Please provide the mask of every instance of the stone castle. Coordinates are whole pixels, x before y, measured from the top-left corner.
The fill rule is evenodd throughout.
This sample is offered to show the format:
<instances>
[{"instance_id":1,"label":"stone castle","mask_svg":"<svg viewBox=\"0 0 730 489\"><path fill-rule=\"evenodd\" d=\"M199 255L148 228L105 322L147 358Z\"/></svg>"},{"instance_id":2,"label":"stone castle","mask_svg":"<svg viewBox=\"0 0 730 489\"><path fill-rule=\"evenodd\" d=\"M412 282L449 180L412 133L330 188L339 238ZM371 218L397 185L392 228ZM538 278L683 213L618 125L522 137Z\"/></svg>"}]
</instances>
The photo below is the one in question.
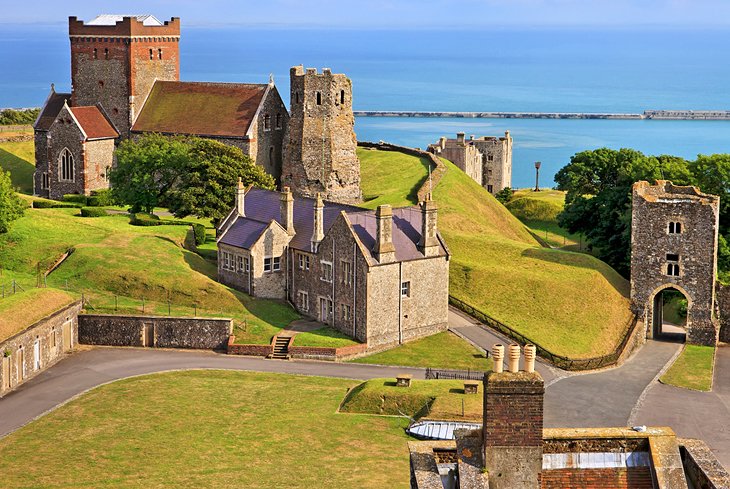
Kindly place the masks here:
<instances>
[{"instance_id":1,"label":"stone castle","mask_svg":"<svg viewBox=\"0 0 730 489\"><path fill-rule=\"evenodd\" d=\"M65 194L86 194L109 187L109 172L115 164L114 149L121 139L148 133L198 136L216 140L239 148L280 183L282 179L297 195L310 196L322 191L328 199L346 202L360 201L360 173L356 150L351 81L344 75L296 67L291 70L291 119L271 76L268 83L180 82L180 18L162 22L150 15L101 15L88 22L69 17L72 93L57 93L53 87L35 124L36 170L34 177L34 194L59 200Z\"/></svg>"},{"instance_id":2,"label":"stone castle","mask_svg":"<svg viewBox=\"0 0 730 489\"><path fill-rule=\"evenodd\" d=\"M428 151L445 158L453 163L489 192L495 194L507 187L511 187L512 165L512 139L508 130L503 137L495 137L485 136L477 138L473 136L466 140L464 132L458 132L455 140L441 137L437 143L429 145Z\"/></svg>"}]
</instances>

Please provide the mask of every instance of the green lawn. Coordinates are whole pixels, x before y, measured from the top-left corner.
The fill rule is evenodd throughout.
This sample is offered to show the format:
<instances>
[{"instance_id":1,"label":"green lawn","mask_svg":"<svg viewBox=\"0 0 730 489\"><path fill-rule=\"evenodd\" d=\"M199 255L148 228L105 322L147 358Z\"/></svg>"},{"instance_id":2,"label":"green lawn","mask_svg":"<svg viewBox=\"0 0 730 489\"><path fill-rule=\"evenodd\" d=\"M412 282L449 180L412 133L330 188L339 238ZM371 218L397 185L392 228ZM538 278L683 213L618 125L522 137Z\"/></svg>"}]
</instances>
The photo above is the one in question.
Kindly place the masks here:
<instances>
[{"instance_id":1,"label":"green lawn","mask_svg":"<svg viewBox=\"0 0 730 489\"><path fill-rule=\"evenodd\" d=\"M6 295L0 299L0 342L19 332L38 321L70 304L78 298L63 291L50 288L34 288L22 289L16 288L16 292L12 294L12 285L8 285L3 293Z\"/></svg>"},{"instance_id":2,"label":"green lawn","mask_svg":"<svg viewBox=\"0 0 730 489\"><path fill-rule=\"evenodd\" d=\"M691 345L687 344L683 351L671 367L660 379L662 383L695 390L704 391L711 391L713 374L715 349L714 347Z\"/></svg>"},{"instance_id":3,"label":"green lawn","mask_svg":"<svg viewBox=\"0 0 730 489\"><path fill-rule=\"evenodd\" d=\"M434 198L439 206L439 228L452 254L450 266L450 294L469 303L526 335L532 340L556 353L579 358L607 354L617 346L630 319L628 282L606 264L587 254L548 249L540 246L524 225L479 185L447 161L448 171L434 191ZM368 165L379 165L379 171L391 170L393 180L411 178L410 183L402 182L400 188L411 188L419 182L406 172L402 176L393 169L395 165L388 165L388 152L380 159L362 160L362 183L364 196L383 193L367 176L374 172ZM545 200L557 200L555 194L539 192ZM397 201L397 196L382 196L378 198L388 201Z\"/></svg>"},{"instance_id":4,"label":"green lawn","mask_svg":"<svg viewBox=\"0 0 730 489\"><path fill-rule=\"evenodd\" d=\"M336 348L358 344L358 343L346 335L330 327L324 327L310 332L298 333L294 338L294 346L330 347Z\"/></svg>"},{"instance_id":5,"label":"green lawn","mask_svg":"<svg viewBox=\"0 0 730 489\"><path fill-rule=\"evenodd\" d=\"M422 417L443 420L472 420L481 421L483 412L482 406L483 398L482 386L480 382L477 394L464 395L464 382L457 380L412 380L410 387L397 387L394 379L372 379L357 386L349 392L341 406L341 412L387 415L404 415L418 419Z\"/></svg>"},{"instance_id":6,"label":"green lawn","mask_svg":"<svg viewBox=\"0 0 730 489\"><path fill-rule=\"evenodd\" d=\"M363 194L363 199L369 208L374 208L379 205L388 204L395 206L404 206L417 204L417 192L422 184L428 177L429 162L424 158L419 158L401 153L373 150L358 148L357 153L361 163L361 175Z\"/></svg>"},{"instance_id":7,"label":"green lawn","mask_svg":"<svg viewBox=\"0 0 730 489\"><path fill-rule=\"evenodd\" d=\"M337 408L347 389L354 387L358 382L350 380L256 373L206 370L166 373L129 379L102 386L0 440L0 467L4 488L44 487L200 488L259 487L324 488L407 488L409 484L407 437L404 432L407 419L336 413Z\"/></svg>"},{"instance_id":8,"label":"green lawn","mask_svg":"<svg viewBox=\"0 0 730 489\"><path fill-rule=\"evenodd\" d=\"M450 332L442 332L437 334L409 342L389 350L352 360L358 363L439 368L445 369L472 370L491 370L491 358L486 359L484 354L462 339Z\"/></svg>"},{"instance_id":9,"label":"green lawn","mask_svg":"<svg viewBox=\"0 0 730 489\"><path fill-rule=\"evenodd\" d=\"M556 190L543 190L536 192L529 189L515 190L512 200L506 204L507 209L527 226L533 233L552 247L565 248L580 252L583 248L579 235L570 233L557 224L557 215L563 210L565 198L565 192Z\"/></svg>"},{"instance_id":10,"label":"green lawn","mask_svg":"<svg viewBox=\"0 0 730 489\"><path fill-rule=\"evenodd\" d=\"M10 142L0 142L0 168L10 172L13 186L22 193L31 194L33 189L33 185L32 180L35 169L34 148L34 142L32 141Z\"/></svg>"}]
</instances>

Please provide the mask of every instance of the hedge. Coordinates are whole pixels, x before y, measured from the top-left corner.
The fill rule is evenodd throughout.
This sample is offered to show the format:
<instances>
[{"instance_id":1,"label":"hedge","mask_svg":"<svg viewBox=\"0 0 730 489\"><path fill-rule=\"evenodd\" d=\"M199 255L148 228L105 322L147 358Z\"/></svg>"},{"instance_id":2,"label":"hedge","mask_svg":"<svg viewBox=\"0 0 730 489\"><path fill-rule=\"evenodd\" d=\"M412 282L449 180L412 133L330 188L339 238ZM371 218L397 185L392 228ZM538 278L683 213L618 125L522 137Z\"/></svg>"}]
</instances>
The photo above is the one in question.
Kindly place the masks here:
<instances>
[{"instance_id":1,"label":"hedge","mask_svg":"<svg viewBox=\"0 0 730 489\"><path fill-rule=\"evenodd\" d=\"M107 216L108 214L106 210L102 208L94 207L81 207L81 217L98 217Z\"/></svg>"},{"instance_id":2,"label":"hedge","mask_svg":"<svg viewBox=\"0 0 730 489\"><path fill-rule=\"evenodd\" d=\"M206 229L203 225L198 223L194 223L193 226L194 236L196 245L203 245L206 241Z\"/></svg>"},{"instance_id":3,"label":"hedge","mask_svg":"<svg viewBox=\"0 0 730 489\"><path fill-rule=\"evenodd\" d=\"M79 204L86 206L88 205L88 197L84 195L76 194L66 194L62 197L64 202L69 202Z\"/></svg>"},{"instance_id":4,"label":"hedge","mask_svg":"<svg viewBox=\"0 0 730 489\"><path fill-rule=\"evenodd\" d=\"M45 208L78 208L83 207L79 203L67 202L58 201L43 199L33 200L32 207L38 209Z\"/></svg>"},{"instance_id":5,"label":"hedge","mask_svg":"<svg viewBox=\"0 0 730 489\"><path fill-rule=\"evenodd\" d=\"M175 219L160 219L159 216L152 215L141 213L131 214L131 219L130 224L138 226L154 226L169 225L192 226L196 245L200 245L206 242L206 228L201 224L183 220Z\"/></svg>"},{"instance_id":6,"label":"hedge","mask_svg":"<svg viewBox=\"0 0 730 489\"><path fill-rule=\"evenodd\" d=\"M91 195L88 199L88 206L96 207L109 206L116 205L114 200L110 189L93 190Z\"/></svg>"}]
</instances>

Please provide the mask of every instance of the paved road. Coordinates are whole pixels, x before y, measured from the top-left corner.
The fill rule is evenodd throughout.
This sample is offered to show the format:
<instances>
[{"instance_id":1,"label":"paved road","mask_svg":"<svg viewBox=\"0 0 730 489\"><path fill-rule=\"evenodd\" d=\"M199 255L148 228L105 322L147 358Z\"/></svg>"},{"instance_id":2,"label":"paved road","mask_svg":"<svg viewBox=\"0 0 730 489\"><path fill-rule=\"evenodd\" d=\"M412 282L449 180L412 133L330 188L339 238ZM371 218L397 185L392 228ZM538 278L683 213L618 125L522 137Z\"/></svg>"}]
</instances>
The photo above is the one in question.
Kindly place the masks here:
<instances>
[{"instance_id":1,"label":"paved road","mask_svg":"<svg viewBox=\"0 0 730 489\"><path fill-rule=\"evenodd\" d=\"M706 393L688 390L658 383L651 384L643 401L638 407L630 422L635 425L639 424L672 427L679 436L704 439L723 465L730 467L730 375L730 346L724 346L717 349L713 390Z\"/></svg>"},{"instance_id":2,"label":"paved road","mask_svg":"<svg viewBox=\"0 0 730 489\"><path fill-rule=\"evenodd\" d=\"M260 371L359 379L363 380L380 377L393 377L400 373L410 373L416 378L424 378L425 371L421 369L390 367L358 364L306 361L285 361L225 355L211 352L122 348L97 348L80 352L68 357L24 384L0 400L0 437L21 427L44 413L95 386L127 377L168 370L205 368Z\"/></svg>"},{"instance_id":3,"label":"paved road","mask_svg":"<svg viewBox=\"0 0 730 489\"><path fill-rule=\"evenodd\" d=\"M590 374L576 375L561 379L552 384L547 390L545 398L545 427L594 427L627 426L632 410L647 386L683 345L677 343L654 341L648 341L642 349L620 367Z\"/></svg>"}]
</instances>

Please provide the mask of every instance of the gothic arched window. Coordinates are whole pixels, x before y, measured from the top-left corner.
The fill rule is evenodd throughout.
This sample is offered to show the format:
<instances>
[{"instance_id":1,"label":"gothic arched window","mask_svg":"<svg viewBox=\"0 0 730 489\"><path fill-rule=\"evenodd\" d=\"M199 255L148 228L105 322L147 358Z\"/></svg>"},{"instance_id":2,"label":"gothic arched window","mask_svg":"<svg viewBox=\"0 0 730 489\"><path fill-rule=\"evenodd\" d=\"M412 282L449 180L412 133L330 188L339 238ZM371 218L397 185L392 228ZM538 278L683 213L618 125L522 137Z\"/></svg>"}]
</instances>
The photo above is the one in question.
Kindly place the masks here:
<instances>
[{"instance_id":1,"label":"gothic arched window","mask_svg":"<svg viewBox=\"0 0 730 489\"><path fill-rule=\"evenodd\" d=\"M68 148L64 148L61 153L59 159L59 181L68 181L73 182L75 179L75 171L74 159L73 155Z\"/></svg>"}]
</instances>

